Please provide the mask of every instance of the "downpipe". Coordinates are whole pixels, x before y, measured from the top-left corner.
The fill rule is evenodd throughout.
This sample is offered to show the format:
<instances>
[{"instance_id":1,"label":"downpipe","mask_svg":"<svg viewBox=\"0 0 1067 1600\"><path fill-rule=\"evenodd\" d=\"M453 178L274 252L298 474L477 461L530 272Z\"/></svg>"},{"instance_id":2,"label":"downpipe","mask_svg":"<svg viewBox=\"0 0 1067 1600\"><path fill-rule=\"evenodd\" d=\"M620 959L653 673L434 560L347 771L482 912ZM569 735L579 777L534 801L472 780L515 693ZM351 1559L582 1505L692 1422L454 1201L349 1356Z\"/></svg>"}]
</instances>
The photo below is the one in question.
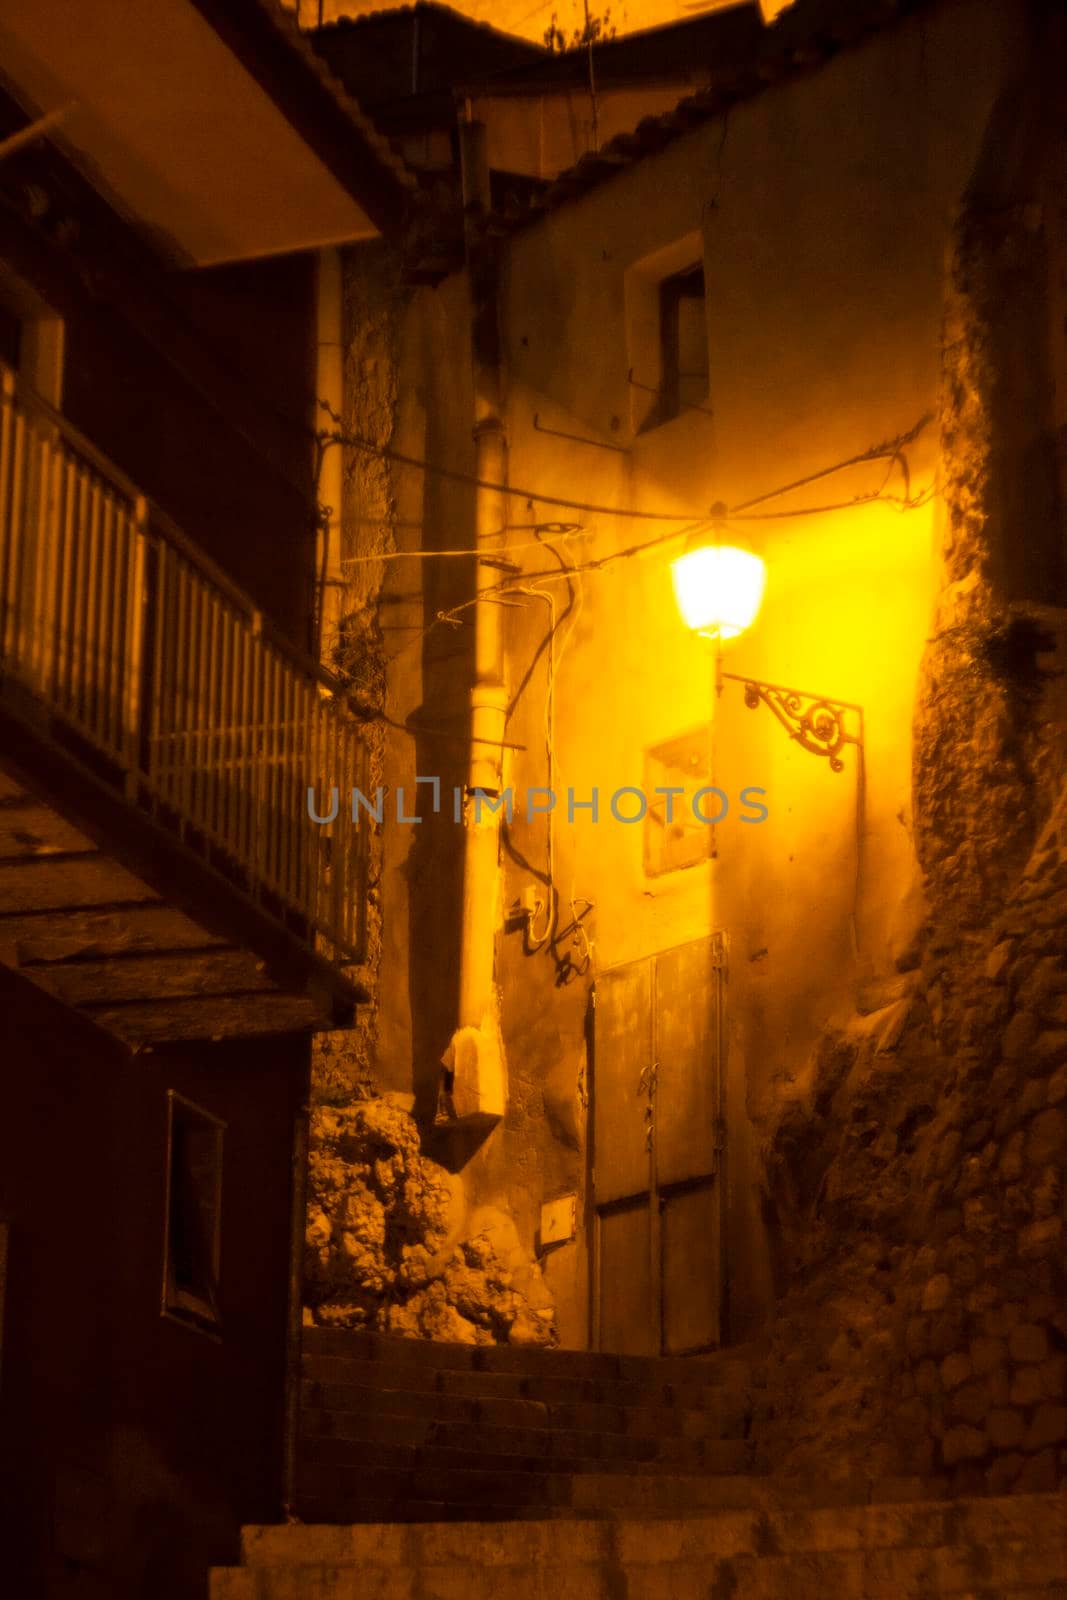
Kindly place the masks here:
<instances>
[{"instance_id":1,"label":"downpipe","mask_svg":"<svg viewBox=\"0 0 1067 1600\"><path fill-rule=\"evenodd\" d=\"M464 815L463 889L457 1026L443 1058L451 1107L457 1117L477 1118L492 1126L505 1114L507 1099L507 1076L500 1030L494 962L501 901L499 869L503 780L503 751L507 706L504 666L503 611L494 593L500 571L485 558L498 556L505 539L507 450L502 416L496 269L484 226L489 210L489 174L484 126L468 121L461 125L464 196L467 224L467 254L472 303L471 335L475 398L475 550L474 659L470 700L470 741Z\"/></svg>"}]
</instances>

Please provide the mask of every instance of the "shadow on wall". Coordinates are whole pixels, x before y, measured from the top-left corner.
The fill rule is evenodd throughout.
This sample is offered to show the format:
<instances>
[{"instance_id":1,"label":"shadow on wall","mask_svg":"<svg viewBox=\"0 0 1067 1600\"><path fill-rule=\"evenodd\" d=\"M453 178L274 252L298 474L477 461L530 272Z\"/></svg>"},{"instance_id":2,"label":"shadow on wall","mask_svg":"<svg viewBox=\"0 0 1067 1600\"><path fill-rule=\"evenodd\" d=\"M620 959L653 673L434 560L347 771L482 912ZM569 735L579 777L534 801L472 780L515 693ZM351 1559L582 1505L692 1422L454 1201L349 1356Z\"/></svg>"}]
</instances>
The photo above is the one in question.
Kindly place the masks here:
<instances>
[{"instance_id":1,"label":"shadow on wall","mask_svg":"<svg viewBox=\"0 0 1067 1600\"><path fill-rule=\"evenodd\" d=\"M435 815L422 805L423 824L411 828L406 870L409 900L408 977L411 1006L415 1116L427 1136L437 1113L442 1070L441 1059L456 1026L458 999L458 958L463 898L463 829L452 820L453 790L465 786L469 681L473 670L473 630L466 612L458 628L437 621L439 613L467 601L474 588L474 562L437 560L423 563L422 706L412 713L412 723L437 732L420 732L414 740L418 773L441 779L441 811ZM455 548L474 536L474 490L449 486L436 476L426 473L423 491L423 548ZM445 459L451 443L446 428L438 423L438 407L427 410L426 459Z\"/></svg>"}]
</instances>

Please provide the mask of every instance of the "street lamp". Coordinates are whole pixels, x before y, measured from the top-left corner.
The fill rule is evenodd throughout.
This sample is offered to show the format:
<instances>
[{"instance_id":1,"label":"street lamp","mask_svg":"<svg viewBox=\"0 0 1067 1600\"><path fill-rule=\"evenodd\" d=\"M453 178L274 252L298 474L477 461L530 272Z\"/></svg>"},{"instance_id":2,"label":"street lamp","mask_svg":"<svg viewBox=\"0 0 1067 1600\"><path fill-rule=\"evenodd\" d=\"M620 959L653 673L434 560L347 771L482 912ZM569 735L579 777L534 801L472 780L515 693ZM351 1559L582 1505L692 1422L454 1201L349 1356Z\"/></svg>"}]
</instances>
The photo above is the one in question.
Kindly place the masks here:
<instances>
[{"instance_id":1,"label":"street lamp","mask_svg":"<svg viewBox=\"0 0 1067 1600\"><path fill-rule=\"evenodd\" d=\"M725 642L736 638L754 622L762 603L766 574L761 557L735 543L723 543L720 529L713 528L713 532L690 536L683 553L672 562L672 576L676 600L684 620L691 629L706 637Z\"/></svg>"},{"instance_id":2,"label":"street lamp","mask_svg":"<svg viewBox=\"0 0 1067 1600\"><path fill-rule=\"evenodd\" d=\"M712 507L710 530L691 535L682 554L671 563L675 597L683 619L689 628L716 643L716 693L721 696L726 679L743 684L746 704L752 710L765 703L795 742L811 753L825 757L834 772L843 770L842 749L849 743L862 748L863 708L852 703L723 671L722 646L750 628L760 611L767 573L762 559L733 538L724 543L726 507L720 503ZM856 733L846 723L855 722Z\"/></svg>"}]
</instances>

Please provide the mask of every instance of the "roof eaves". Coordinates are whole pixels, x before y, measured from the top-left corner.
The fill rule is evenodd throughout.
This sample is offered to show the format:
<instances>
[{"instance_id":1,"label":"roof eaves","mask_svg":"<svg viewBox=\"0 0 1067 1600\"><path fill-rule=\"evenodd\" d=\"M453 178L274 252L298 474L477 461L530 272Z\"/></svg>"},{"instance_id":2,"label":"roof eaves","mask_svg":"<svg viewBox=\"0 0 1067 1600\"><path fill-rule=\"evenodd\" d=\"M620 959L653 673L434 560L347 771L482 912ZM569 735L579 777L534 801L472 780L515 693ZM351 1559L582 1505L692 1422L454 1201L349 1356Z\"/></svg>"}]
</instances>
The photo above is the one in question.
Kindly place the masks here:
<instances>
[{"instance_id":1,"label":"roof eaves","mask_svg":"<svg viewBox=\"0 0 1067 1600\"><path fill-rule=\"evenodd\" d=\"M355 198L382 233L393 233L402 228L421 199L417 178L314 50L299 28L292 13L277 0L192 0L193 4L332 174Z\"/></svg>"},{"instance_id":2,"label":"roof eaves","mask_svg":"<svg viewBox=\"0 0 1067 1600\"><path fill-rule=\"evenodd\" d=\"M818 1L811 7L797 6L795 15L788 11L767 31L765 47L751 63L679 102L670 112L644 118L632 132L616 135L602 150L584 155L575 166L563 172L535 199L528 214L510 220L510 232L517 232L666 146L677 138L779 82L818 69L844 49L850 48L914 11L930 7L937 0L870 0L851 11L829 4L828 13L810 33L803 32L803 17L819 10ZM788 17L790 26L781 26Z\"/></svg>"}]
</instances>

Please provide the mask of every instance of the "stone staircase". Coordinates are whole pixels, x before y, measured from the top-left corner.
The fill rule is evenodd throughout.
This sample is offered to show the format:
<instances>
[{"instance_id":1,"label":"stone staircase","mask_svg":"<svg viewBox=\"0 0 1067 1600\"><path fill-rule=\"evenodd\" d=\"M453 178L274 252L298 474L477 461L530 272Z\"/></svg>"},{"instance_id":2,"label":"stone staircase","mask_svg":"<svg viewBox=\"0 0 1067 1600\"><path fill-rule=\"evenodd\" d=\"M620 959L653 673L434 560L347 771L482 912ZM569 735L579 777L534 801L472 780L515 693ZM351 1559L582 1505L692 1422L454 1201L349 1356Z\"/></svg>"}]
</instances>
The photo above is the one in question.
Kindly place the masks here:
<instances>
[{"instance_id":1,"label":"stone staircase","mask_svg":"<svg viewBox=\"0 0 1067 1600\"><path fill-rule=\"evenodd\" d=\"M651 1519L624 1512L611 1518L421 1525L259 1527L244 1530L241 1568L216 1570L211 1577L210 1600L464 1600L700 1600L918 1600L954 1596L969 1600L1062 1600L1067 1594L1067 1500L1063 1495L795 1509L776 1505L765 1490L762 1504L739 1510Z\"/></svg>"},{"instance_id":2,"label":"stone staircase","mask_svg":"<svg viewBox=\"0 0 1067 1600\"><path fill-rule=\"evenodd\" d=\"M294 1510L304 1522L340 1523L593 1516L623 1506L639 1511L718 1508L748 1503L750 1373L746 1362L729 1356L662 1359L508 1347L471 1347L322 1329L305 1329Z\"/></svg>"}]
</instances>

